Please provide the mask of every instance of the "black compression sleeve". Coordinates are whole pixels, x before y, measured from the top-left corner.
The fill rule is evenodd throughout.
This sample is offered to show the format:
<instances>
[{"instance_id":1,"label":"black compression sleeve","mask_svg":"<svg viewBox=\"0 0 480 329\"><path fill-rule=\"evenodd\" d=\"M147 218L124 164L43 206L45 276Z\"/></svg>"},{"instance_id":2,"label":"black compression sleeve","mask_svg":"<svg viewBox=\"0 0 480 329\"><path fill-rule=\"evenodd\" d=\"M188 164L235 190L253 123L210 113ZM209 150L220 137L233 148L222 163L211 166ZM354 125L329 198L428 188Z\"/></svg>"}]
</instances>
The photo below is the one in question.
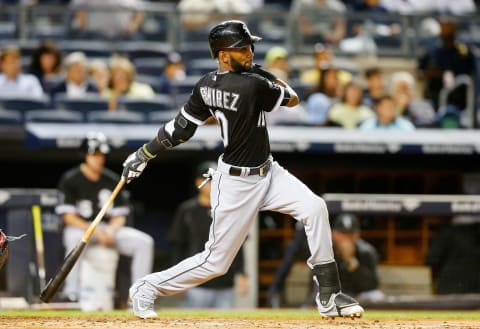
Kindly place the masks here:
<instances>
[{"instance_id":1,"label":"black compression sleeve","mask_svg":"<svg viewBox=\"0 0 480 329\"><path fill-rule=\"evenodd\" d=\"M146 150L151 154L148 155L154 156L160 152L173 147L177 145L185 142L192 137L196 130L197 125L188 120L180 113L174 119L160 127L156 137L146 144L145 145Z\"/></svg>"},{"instance_id":2,"label":"black compression sleeve","mask_svg":"<svg viewBox=\"0 0 480 329\"><path fill-rule=\"evenodd\" d=\"M145 145L146 150L150 153L150 155L154 156L160 152L172 147L173 147L172 143L171 142L167 137L165 131L165 126L163 125L159 130L157 136Z\"/></svg>"}]
</instances>

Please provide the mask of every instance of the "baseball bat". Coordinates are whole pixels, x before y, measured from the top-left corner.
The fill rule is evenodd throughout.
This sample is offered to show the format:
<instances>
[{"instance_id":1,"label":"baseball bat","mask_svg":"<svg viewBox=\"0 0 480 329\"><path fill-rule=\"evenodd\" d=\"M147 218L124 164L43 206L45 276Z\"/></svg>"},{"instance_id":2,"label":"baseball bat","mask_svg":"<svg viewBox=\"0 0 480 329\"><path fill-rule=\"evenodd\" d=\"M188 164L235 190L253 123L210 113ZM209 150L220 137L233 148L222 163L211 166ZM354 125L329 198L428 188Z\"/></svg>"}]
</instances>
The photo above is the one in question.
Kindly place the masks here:
<instances>
[{"instance_id":1,"label":"baseball bat","mask_svg":"<svg viewBox=\"0 0 480 329\"><path fill-rule=\"evenodd\" d=\"M44 246L44 242L42 229L41 214L41 209L39 205L32 205L32 215L34 230L35 247L37 256L37 267L39 282L40 292L45 286L45 265Z\"/></svg>"},{"instance_id":2,"label":"baseball bat","mask_svg":"<svg viewBox=\"0 0 480 329\"><path fill-rule=\"evenodd\" d=\"M60 287L80 256L85 247L91 238L96 228L120 191L123 187L125 182L122 178L118 183L114 190L107 201L101 209L84 234L81 240L77 244L69 253L64 260L62 264L53 277L48 283L40 295L40 300L46 303L50 302Z\"/></svg>"}]
</instances>

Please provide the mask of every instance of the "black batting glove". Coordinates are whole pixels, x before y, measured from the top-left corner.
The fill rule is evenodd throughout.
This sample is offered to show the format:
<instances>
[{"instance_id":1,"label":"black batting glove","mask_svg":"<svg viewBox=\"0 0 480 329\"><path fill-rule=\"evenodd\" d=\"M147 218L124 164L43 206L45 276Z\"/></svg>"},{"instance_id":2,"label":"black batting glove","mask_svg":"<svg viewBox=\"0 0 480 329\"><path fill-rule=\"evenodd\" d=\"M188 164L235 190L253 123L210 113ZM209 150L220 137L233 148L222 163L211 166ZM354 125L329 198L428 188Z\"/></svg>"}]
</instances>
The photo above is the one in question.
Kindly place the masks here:
<instances>
[{"instance_id":1,"label":"black batting glove","mask_svg":"<svg viewBox=\"0 0 480 329\"><path fill-rule=\"evenodd\" d=\"M134 179L140 176L147 164L149 160L154 159L155 155L150 154L144 145L136 151L130 154L126 159L123 164L124 168L122 174L122 178L126 183L130 183Z\"/></svg>"},{"instance_id":2,"label":"black batting glove","mask_svg":"<svg viewBox=\"0 0 480 329\"><path fill-rule=\"evenodd\" d=\"M257 74L273 82L277 81L277 77L263 68L261 65L254 63L256 64L253 64L249 71L249 72Z\"/></svg>"}]
</instances>

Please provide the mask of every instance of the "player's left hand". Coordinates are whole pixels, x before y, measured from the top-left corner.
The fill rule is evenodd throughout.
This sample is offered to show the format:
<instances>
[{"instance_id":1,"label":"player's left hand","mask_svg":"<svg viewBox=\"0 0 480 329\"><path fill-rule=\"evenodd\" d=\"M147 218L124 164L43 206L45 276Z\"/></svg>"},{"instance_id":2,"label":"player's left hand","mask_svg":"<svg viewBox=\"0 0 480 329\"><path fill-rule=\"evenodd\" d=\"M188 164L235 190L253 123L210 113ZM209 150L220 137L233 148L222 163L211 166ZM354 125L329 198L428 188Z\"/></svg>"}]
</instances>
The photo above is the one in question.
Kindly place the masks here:
<instances>
[{"instance_id":1,"label":"player's left hand","mask_svg":"<svg viewBox=\"0 0 480 329\"><path fill-rule=\"evenodd\" d=\"M122 179L124 179L126 183L130 182L134 179L140 176L146 166L148 161L152 159L155 156L149 156L144 150L144 145L136 151L130 154L124 162L123 165L124 168L122 174Z\"/></svg>"}]
</instances>

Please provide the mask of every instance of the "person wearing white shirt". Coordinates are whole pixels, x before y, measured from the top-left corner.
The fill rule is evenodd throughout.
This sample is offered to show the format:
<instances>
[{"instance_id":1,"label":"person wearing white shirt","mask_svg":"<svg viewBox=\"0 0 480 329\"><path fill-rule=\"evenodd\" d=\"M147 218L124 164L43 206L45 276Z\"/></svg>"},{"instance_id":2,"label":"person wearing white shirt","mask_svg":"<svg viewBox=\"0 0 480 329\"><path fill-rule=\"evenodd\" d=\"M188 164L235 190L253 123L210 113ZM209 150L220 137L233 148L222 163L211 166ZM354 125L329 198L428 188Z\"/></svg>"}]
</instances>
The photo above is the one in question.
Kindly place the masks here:
<instances>
[{"instance_id":1,"label":"person wearing white shirt","mask_svg":"<svg viewBox=\"0 0 480 329\"><path fill-rule=\"evenodd\" d=\"M0 75L0 97L36 97L41 98L44 94L43 89L38 79L33 74L25 74L21 72L21 51L15 46L8 46L3 48L0 55L0 68L2 72Z\"/></svg>"}]
</instances>

